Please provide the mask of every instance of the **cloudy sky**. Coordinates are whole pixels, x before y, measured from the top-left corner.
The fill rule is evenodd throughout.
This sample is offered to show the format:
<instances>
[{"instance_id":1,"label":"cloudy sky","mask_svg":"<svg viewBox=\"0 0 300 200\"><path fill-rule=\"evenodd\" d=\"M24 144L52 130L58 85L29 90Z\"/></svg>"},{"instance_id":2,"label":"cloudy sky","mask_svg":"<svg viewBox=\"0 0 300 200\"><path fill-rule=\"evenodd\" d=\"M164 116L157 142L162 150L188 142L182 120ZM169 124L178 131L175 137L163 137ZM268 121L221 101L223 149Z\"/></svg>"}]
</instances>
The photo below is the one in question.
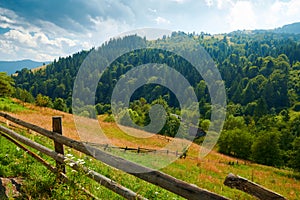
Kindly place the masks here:
<instances>
[{"instance_id":1,"label":"cloudy sky","mask_svg":"<svg viewBox=\"0 0 300 200\"><path fill-rule=\"evenodd\" d=\"M66 56L84 49L90 49L91 47L98 46L110 37L117 35L123 32L141 28L159 28L177 31L193 32L222 33L240 29L268 29L277 27L294 22L300 22L300 0L226 0L19 0L0 0L0 60L11 60L30 59L38 61L51 61L56 58Z\"/></svg>"}]
</instances>

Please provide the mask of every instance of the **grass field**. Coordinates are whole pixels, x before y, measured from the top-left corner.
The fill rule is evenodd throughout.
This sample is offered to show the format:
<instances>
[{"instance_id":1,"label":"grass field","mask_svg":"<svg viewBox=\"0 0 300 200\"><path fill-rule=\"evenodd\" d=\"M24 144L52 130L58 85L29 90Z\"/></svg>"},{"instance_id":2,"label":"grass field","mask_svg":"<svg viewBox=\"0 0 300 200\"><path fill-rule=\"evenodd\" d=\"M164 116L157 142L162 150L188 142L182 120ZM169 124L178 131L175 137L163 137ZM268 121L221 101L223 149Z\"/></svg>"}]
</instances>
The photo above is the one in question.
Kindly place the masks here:
<instances>
[{"instance_id":1,"label":"grass field","mask_svg":"<svg viewBox=\"0 0 300 200\"><path fill-rule=\"evenodd\" d=\"M253 181L282 195L289 199L300 199L300 176L289 169L281 169L260 165L226 156L213 151L209 155L202 159L198 159L199 149L198 145L192 144L189 149L186 159L179 159L160 170L175 177L196 185L200 187L222 195L232 199L254 199L254 198L242 192L227 187L223 185L224 179L230 172L241 176ZM55 177L43 167L36 163L22 152L17 150L13 144L9 144L4 138L0 138L1 151L0 154L0 176L12 177L19 176L24 177L30 181L25 180L24 191L34 199L42 198L46 199L50 198L55 199L58 195L62 195L66 199L72 199L72 196L77 190L68 185L55 183ZM85 160L85 165L98 171L140 194L150 199L181 199L179 197L162 189L147 183L132 176L111 168L85 156L77 153L71 150L66 151ZM63 117L63 134L68 137L79 140L80 136L77 132L72 115L47 108L41 108L28 104L24 104L25 108L17 103L9 102L18 107L17 111L13 111L9 110L10 114L23 120L51 130L51 118L58 115ZM168 144L170 138L155 135L146 139L138 138L125 134L114 123L104 122L105 116L99 116L99 123L106 136L114 145L124 147L135 147L154 148L158 149ZM107 197L114 199L120 198L111 192L79 176L75 181L80 182L103 199ZM40 136L29 136L29 137L51 146L52 142ZM44 196L36 197L29 190L36 192L47 191ZM34 170L34 173L28 175L28 169ZM6 154L15 155L7 159ZM138 131L131 129L138 134L143 134ZM5 120L0 118L0 122L5 122ZM18 165L15 163L23 163ZM73 173L69 169L69 173Z\"/></svg>"}]
</instances>

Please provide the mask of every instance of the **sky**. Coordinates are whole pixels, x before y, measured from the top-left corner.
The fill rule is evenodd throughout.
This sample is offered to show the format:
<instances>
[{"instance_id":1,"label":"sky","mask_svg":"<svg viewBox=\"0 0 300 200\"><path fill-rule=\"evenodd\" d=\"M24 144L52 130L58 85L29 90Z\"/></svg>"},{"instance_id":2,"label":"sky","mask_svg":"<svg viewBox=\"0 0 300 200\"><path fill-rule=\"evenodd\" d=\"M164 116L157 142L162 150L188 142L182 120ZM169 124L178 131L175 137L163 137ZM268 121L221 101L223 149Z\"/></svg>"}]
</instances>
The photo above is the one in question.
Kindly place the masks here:
<instances>
[{"instance_id":1,"label":"sky","mask_svg":"<svg viewBox=\"0 0 300 200\"><path fill-rule=\"evenodd\" d=\"M52 61L57 58L67 56L82 50L87 50L93 47L98 47L105 41L112 37L128 31L143 28L157 28L178 31L201 33L202 32L214 34L221 33L227 33L235 30L266 29L271 29L295 22L300 22L300 0L244 0L0 0L0 60L14 60L29 59L37 61Z\"/></svg>"}]
</instances>

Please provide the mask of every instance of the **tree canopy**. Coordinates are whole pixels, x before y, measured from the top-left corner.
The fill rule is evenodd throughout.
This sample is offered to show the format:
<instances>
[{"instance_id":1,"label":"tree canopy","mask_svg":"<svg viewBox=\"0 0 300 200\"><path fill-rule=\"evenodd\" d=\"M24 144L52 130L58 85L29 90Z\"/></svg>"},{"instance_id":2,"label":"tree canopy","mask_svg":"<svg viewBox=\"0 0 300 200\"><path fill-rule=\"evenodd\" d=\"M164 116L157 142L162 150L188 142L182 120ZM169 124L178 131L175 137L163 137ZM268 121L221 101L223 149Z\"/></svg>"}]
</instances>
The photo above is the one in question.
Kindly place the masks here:
<instances>
[{"instance_id":1,"label":"tree canopy","mask_svg":"<svg viewBox=\"0 0 300 200\"><path fill-rule=\"evenodd\" d=\"M0 72L0 97L7 97L12 95L14 91L14 80L4 72Z\"/></svg>"}]
</instances>

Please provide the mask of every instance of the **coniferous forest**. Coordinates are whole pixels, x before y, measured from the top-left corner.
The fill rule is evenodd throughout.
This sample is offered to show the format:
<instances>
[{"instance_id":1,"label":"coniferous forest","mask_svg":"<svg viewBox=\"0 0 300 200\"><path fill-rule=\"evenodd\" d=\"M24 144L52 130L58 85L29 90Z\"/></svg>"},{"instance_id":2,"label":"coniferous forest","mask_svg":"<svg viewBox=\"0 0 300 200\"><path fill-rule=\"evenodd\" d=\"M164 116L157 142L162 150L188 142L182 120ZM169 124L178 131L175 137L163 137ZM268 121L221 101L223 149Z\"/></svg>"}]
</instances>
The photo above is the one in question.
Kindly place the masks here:
<instances>
[{"instance_id":1,"label":"coniferous forest","mask_svg":"<svg viewBox=\"0 0 300 200\"><path fill-rule=\"evenodd\" d=\"M72 113L72 94L74 82L80 66L91 51L99 52L104 51L110 53L117 45L132 44L147 44L150 48L153 43L157 46L167 43L171 47L179 44L186 50L193 51L193 45L183 42L182 37L188 37L204 47L214 61L219 70L225 85L227 100L227 110L226 119L223 130L218 142L218 151L228 155L276 167L290 167L296 170L300 171L300 34L294 34L266 31L237 31L227 34L220 35L200 34L188 34L181 32L175 32L171 35L152 41L136 36L128 36L121 39L113 39L98 48L79 52L67 57L55 60L45 68L34 72L26 68L21 70L13 77L16 89L13 96L27 102L35 103L40 106L50 107ZM137 66L151 62L162 63L172 66L188 80L196 93L199 102L200 118L198 126L204 133L210 125L211 103L206 83L198 73L192 68L188 62L173 53L149 48L135 51L122 55L111 64L103 73L96 90L95 105L76 111L87 117L93 117L92 109L96 109L97 114L111 113L110 97L117 81L127 72ZM168 88L155 84L147 84L135 91L131 97L129 112L132 119L137 125L144 126L149 123L149 111L152 105L157 104L163 105L167 112L167 121L160 134L171 136L177 131L180 121L177 115L192 115L192 113L182 113L175 95ZM201 134L194 140L200 144L202 139ZM102 65L99 60L95 65Z\"/></svg>"}]
</instances>

